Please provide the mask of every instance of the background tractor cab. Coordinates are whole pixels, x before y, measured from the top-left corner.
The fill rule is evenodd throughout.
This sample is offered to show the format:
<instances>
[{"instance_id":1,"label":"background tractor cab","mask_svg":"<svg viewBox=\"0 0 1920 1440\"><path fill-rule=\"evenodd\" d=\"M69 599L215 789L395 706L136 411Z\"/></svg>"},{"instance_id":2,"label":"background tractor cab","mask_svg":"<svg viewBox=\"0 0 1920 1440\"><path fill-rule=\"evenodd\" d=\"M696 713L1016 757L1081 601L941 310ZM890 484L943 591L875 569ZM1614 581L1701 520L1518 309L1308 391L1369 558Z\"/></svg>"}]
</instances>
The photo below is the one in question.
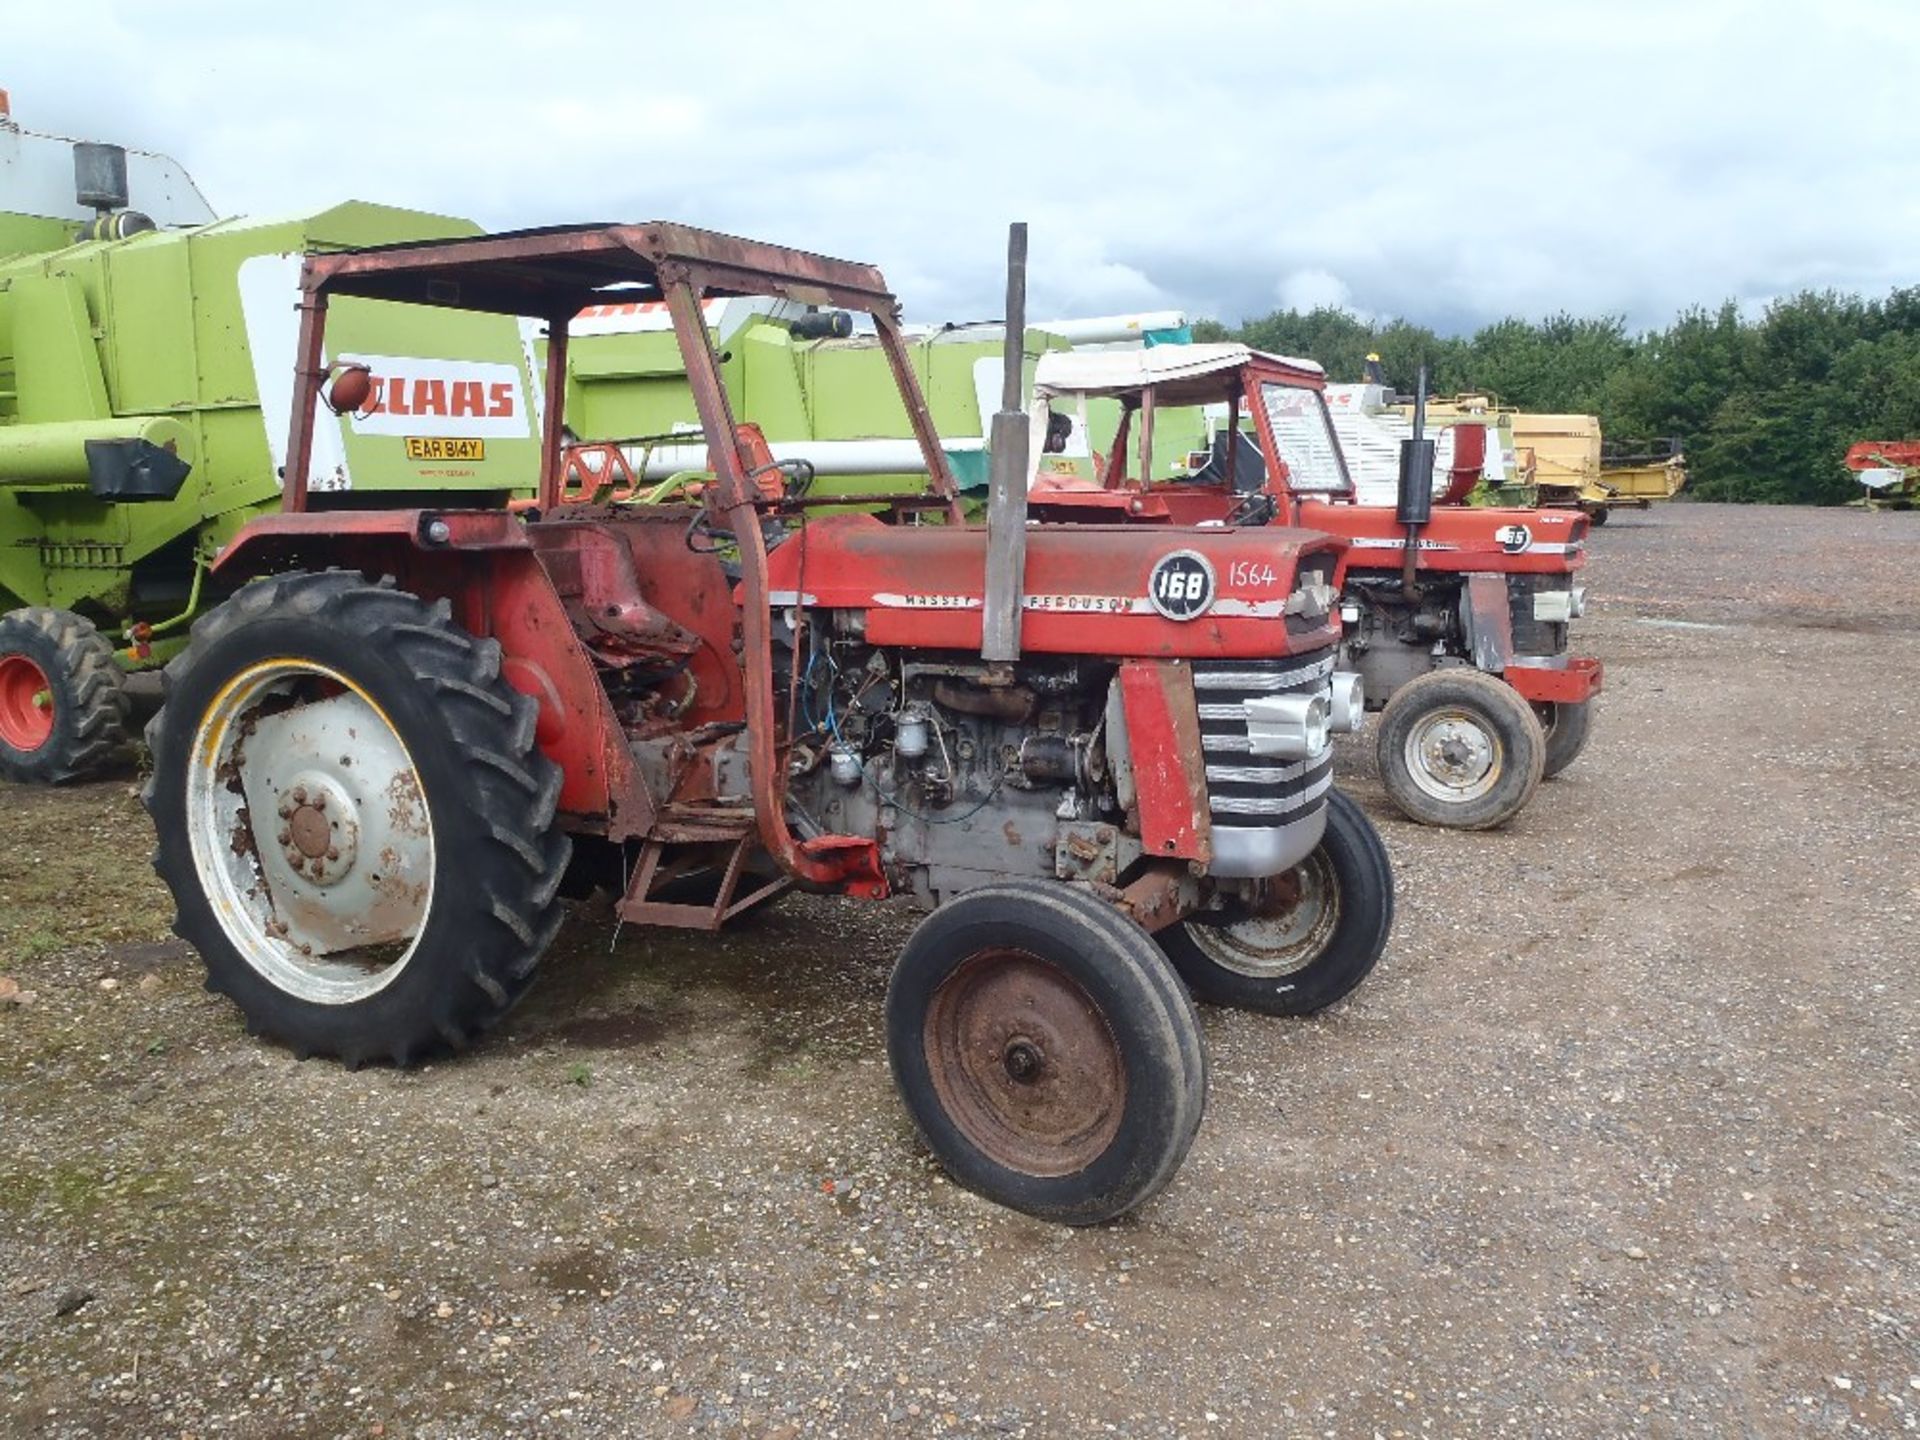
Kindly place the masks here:
<instances>
[{"instance_id":1,"label":"background tractor cab","mask_svg":"<svg viewBox=\"0 0 1920 1440\"><path fill-rule=\"evenodd\" d=\"M1507 821L1527 803L1542 776L1564 770L1585 744L1600 662L1568 653L1568 628L1585 604L1574 575L1584 565L1587 522L1579 513L1434 504L1433 447L1418 418L1402 453L1398 504L1360 505L1326 404L1324 373L1313 362L1270 355L1239 344L1204 344L1123 352L1046 354L1037 362L1032 430L1048 438L1030 482L1029 504L1039 519L1309 527L1339 535L1351 545L1340 575L1343 667L1363 678L1368 708L1384 710L1377 743L1382 780L1400 808L1422 822L1480 829ZM1184 470L1154 474L1155 435L1171 425L1196 440ZM1470 489L1481 462L1470 438L1457 433L1442 498ZM1088 434L1089 400L1119 402L1112 436ZM1091 477L1066 453L1082 447L1092 458Z\"/></svg>"}]
</instances>

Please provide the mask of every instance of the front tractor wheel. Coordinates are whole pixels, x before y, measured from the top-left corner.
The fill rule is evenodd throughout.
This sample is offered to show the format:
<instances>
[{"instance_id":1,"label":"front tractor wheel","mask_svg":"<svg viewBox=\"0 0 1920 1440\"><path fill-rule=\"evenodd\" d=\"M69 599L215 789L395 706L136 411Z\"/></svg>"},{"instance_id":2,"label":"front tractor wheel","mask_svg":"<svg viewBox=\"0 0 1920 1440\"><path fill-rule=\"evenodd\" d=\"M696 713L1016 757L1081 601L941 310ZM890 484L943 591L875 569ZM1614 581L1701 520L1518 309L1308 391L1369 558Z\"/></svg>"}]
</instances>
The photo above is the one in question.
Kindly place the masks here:
<instances>
[{"instance_id":1,"label":"front tractor wheel","mask_svg":"<svg viewBox=\"0 0 1920 1440\"><path fill-rule=\"evenodd\" d=\"M1394 886L1390 859L1381 838L1358 805L1337 790L1330 793L1326 831L1318 847L1293 870L1265 881L1251 902L1238 902L1227 911L1192 917L1157 933L1157 940L1196 997L1210 1003L1273 1015L1300 1016L1315 1013L1347 995L1370 973L1386 947L1394 917Z\"/></svg>"},{"instance_id":2,"label":"front tractor wheel","mask_svg":"<svg viewBox=\"0 0 1920 1440\"><path fill-rule=\"evenodd\" d=\"M128 705L123 676L110 643L86 619L66 611L31 606L0 616L0 777L20 783L57 784L88 778L101 770L125 746Z\"/></svg>"},{"instance_id":3,"label":"front tractor wheel","mask_svg":"<svg viewBox=\"0 0 1920 1440\"><path fill-rule=\"evenodd\" d=\"M155 771L144 796L160 837L154 864L178 905L175 931L199 949L211 988L233 998L254 1030L307 1054L407 1065L436 1048L460 1048L502 1016L524 991L563 914L556 897L569 847L553 825L561 775L535 748L535 705L501 680L499 645L459 630L439 606L343 572L288 575L255 583L195 625L189 649L167 668L167 701L148 731Z\"/></svg>"},{"instance_id":4,"label":"front tractor wheel","mask_svg":"<svg viewBox=\"0 0 1920 1440\"><path fill-rule=\"evenodd\" d=\"M1056 882L1009 882L968 892L938 909L917 928L896 965L886 1001L888 1048L898 1090L923 1138L954 1180L992 1200L1045 1219L1079 1226L1105 1221L1142 1204L1171 1181L1197 1132L1206 1099L1204 1046L1190 1001L1145 930L1097 897Z\"/></svg>"},{"instance_id":5,"label":"front tractor wheel","mask_svg":"<svg viewBox=\"0 0 1920 1440\"><path fill-rule=\"evenodd\" d=\"M1545 739L1543 777L1550 779L1564 771L1581 754L1589 739L1592 721L1592 700L1576 703L1537 702L1533 707L1542 727Z\"/></svg>"},{"instance_id":6,"label":"front tractor wheel","mask_svg":"<svg viewBox=\"0 0 1920 1440\"><path fill-rule=\"evenodd\" d=\"M1454 666L1423 674L1395 691L1382 714L1376 752L1382 782L1396 805L1409 817L1423 824L1464 829L1489 829L1506 823L1526 805L1542 778L1547 743L1529 704L1503 681L1477 670Z\"/></svg>"}]
</instances>

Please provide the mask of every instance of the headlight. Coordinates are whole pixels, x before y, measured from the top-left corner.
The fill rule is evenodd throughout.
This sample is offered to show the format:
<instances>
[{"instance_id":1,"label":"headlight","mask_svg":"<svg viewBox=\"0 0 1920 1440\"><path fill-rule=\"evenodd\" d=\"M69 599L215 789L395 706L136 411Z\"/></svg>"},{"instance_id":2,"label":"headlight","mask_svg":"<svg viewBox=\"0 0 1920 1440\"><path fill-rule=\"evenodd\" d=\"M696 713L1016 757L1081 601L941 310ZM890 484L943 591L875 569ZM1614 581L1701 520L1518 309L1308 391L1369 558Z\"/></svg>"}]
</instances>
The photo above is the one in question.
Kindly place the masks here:
<instances>
[{"instance_id":1,"label":"headlight","mask_svg":"<svg viewBox=\"0 0 1920 1440\"><path fill-rule=\"evenodd\" d=\"M1311 695L1294 694L1253 698L1244 702L1250 754L1293 760L1314 758L1325 752L1330 742L1331 705L1328 693L1324 691Z\"/></svg>"},{"instance_id":2,"label":"headlight","mask_svg":"<svg viewBox=\"0 0 1920 1440\"><path fill-rule=\"evenodd\" d=\"M1577 613L1574 590L1535 592L1533 599L1533 614L1536 621L1546 623L1564 623L1572 619Z\"/></svg>"},{"instance_id":3,"label":"headlight","mask_svg":"<svg viewBox=\"0 0 1920 1440\"><path fill-rule=\"evenodd\" d=\"M1330 678L1330 723L1333 730L1343 733L1359 733L1365 724L1364 688L1361 675L1355 672L1335 672Z\"/></svg>"}]
</instances>

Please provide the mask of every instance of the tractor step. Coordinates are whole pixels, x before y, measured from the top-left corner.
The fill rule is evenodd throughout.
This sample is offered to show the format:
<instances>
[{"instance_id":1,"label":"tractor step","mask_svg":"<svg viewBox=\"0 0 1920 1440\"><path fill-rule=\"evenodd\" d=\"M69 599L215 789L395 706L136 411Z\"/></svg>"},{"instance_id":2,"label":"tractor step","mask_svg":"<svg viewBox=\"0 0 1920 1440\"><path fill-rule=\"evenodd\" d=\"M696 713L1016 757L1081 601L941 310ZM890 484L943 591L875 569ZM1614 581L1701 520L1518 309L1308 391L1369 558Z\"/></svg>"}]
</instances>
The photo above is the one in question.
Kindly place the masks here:
<instances>
[{"instance_id":1,"label":"tractor step","mask_svg":"<svg viewBox=\"0 0 1920 1440\"><path fill-rule=\"evenodd\" d=\"M750 834L682 844L651 838L644 843L640 862L616 911L624 922L716 932L729 920L784 893L793 883L787 875L768 877L748 873L745 865L756 842ZM718 872L712 900L694 901L655 898L684 882L691 884Z\"/></svg>"}]
</instances>

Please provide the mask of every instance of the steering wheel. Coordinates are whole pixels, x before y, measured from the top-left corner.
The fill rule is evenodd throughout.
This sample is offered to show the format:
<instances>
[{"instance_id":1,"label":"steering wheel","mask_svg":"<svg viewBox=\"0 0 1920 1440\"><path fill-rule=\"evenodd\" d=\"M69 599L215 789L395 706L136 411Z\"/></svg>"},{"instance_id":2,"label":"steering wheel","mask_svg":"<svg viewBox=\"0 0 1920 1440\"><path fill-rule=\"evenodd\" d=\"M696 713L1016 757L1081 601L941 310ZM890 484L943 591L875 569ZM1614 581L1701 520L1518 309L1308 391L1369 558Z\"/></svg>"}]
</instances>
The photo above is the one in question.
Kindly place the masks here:
<instances>
[{"instance_id":1,"label":"steering wheel","mask_svg":"<svg viewBox=\"0 0 1920 1440\"><path fill-rule=\"evenodd\" d=\"M1267 491L1253 491L1242 496L1224 518L1224 524L1231 526L1264 526L1274 519L1278 510L1277 500Z\"/></svg>"}]
</instances>

